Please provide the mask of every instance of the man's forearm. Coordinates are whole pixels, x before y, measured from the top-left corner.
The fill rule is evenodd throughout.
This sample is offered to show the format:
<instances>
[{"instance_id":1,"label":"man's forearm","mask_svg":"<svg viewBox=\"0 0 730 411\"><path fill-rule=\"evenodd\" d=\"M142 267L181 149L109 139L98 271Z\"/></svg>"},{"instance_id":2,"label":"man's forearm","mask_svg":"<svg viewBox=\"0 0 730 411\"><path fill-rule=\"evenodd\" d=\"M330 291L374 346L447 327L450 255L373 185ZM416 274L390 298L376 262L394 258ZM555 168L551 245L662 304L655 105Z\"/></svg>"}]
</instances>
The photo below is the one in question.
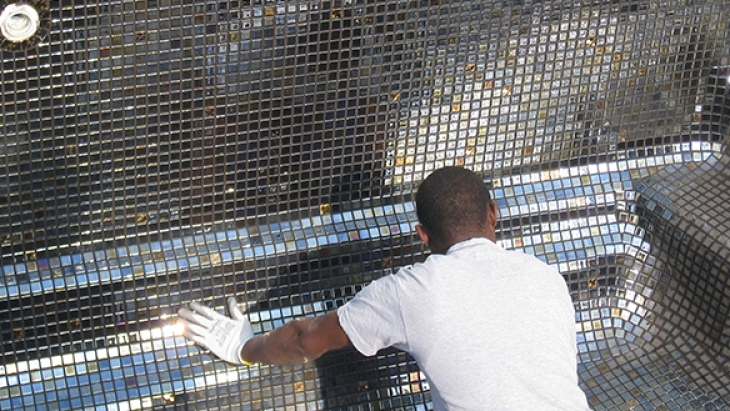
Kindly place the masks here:
<instances>
[{"instance_id":1,"label":"man's forearm","mask_svg":"<svg viewBox=\"0 0 730 411\"><path fill-rule=\"evenodd\" d=\"M300 339L303 326L302 322L306 320L293 320L265 334L253 338L246 343L242 351L242 357L246 362L253 363L261 363L279 365L286 365L302 363L309 361L305 354L301 348Z\"/></svg>"},{"instance_id":2,"label":"man's forearm","mask_svg":"<svg viewBox=\"0 0 730 411\"><path fill-rule=\"evenodd\" d=\"M242 350L241 355L244 361L251 363L261 363L279 365L286 365L304 363L316 359L329 350L339 348L349 344L349 340L340 327L336 312L332 312L323 316L303 318L291 321L265 334L251 339L247 342Z\"/></svg>"}]
</instances>

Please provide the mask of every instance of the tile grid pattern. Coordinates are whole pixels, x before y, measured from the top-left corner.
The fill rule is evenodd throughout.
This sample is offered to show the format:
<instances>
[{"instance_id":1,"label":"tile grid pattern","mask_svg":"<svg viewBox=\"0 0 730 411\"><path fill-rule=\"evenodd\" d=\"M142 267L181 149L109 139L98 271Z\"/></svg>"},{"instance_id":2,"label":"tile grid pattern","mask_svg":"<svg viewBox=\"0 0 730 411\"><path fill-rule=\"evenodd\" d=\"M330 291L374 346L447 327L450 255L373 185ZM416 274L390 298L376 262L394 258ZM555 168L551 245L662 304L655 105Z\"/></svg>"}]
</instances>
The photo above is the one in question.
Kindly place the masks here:
<instances>
[{"instance_id":1,"label":"tile grid pattern","mask_svg":"<svg viewBox=\"0 0 730 411\"><path fill-rule=\"evenodd\" d=\"M345 350L303 367L230 368L184 342L170 319L180 303L202 299L220 309L227 294L258 302L251 314L259 333L297 316L321 313L345 303L366 283L425 257L425 248L415 241L412 190L431 170L444 165L463 165L484 175L500 205L500 245L536 255L562 272L575 299L581 381L595 409L728 409L728 289L727 200L728 87L730 6L721 1L540 2L344 1L321 2L197 1L180 5L170 0L37 2L29 2L42 12L39 35L20 45L0 40L2 99L0 161L0 328L4 362L0 366L0 409L297 409L432 409L427 381L406 354L389 350L370 360Z\"/></svg>"}]
</instances>

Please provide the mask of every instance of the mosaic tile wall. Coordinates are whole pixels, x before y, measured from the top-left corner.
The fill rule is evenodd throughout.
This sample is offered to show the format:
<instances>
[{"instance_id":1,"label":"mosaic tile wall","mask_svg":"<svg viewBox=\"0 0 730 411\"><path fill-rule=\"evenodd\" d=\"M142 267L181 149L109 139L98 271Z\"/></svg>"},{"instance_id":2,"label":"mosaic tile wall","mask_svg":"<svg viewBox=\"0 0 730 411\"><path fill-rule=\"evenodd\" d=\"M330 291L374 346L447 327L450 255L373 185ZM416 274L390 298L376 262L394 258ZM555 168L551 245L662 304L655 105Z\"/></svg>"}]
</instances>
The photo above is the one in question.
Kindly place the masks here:
<instances>
[{"instance_id":1,"label":"mosaic tile wall","mask_svg":"<svg viewBox=\"0 0 730 411\"><path fill-rule=\"evenodd\" d=\"M480 173L493 190L500 212L499 245L536 255L562 272L575 301L581 383L594 410L730 410L730 148L730 4L722 0L604 1L382 1L138 0L32 0L22 3L0 0L0 127L4 144L0 145L0 410L432 410L428 384L409 355L392 349L366 359L350 349L330 353L312 364L290 367L230 367L182 339L174 321L178 306L197 299L221 310L228 295L254 303L250 316L258 333L297 316L320 314L343 304L370 281L428 256L415 234L414 188L433 168L458 164ZM12 30L34 29L26 39L14 40Z\"/></svg>"}]
</instances>

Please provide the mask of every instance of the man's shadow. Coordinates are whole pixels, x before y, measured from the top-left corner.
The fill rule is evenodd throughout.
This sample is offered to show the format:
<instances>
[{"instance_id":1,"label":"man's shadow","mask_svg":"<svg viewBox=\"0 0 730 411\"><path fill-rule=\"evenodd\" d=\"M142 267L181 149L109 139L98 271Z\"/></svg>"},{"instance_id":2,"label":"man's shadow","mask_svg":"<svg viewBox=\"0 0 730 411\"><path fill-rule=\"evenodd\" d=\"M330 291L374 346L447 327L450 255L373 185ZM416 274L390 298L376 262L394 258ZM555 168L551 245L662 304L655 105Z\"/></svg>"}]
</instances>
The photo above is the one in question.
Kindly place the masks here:
<instances>
[{"instance_id":1,"label":"man's shadow","mask_svg":"<svg viewBox=\"0 0 730 411\"><path fill-rule=\"evenodd\" d=\"M406 353L392 348L381 350L375 357L365 357L353 348L349 347L344 349L331 352L326 354L316 361L317 370L321 388L320 391L326 410L382 410L399 409L420 404L423 410L433 408L427 405L431 397L419 381L419 377L412 383L413 376L419 376L419 369L412 357Z\"/></svg>"}]
</instances>

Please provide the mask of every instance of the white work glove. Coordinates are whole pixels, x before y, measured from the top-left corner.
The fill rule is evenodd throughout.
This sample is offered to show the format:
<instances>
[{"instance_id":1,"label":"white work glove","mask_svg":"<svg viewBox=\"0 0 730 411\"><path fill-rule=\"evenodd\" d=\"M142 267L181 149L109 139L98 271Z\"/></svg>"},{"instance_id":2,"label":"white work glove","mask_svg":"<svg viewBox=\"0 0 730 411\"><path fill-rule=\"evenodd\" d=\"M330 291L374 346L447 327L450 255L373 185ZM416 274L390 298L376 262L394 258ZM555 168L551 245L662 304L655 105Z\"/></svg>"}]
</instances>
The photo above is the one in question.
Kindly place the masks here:
<instances>
[{"instance_id":1,"label":"white work glove","mask_svg":"<svg viewBox=\"0 0 730 411\"><path fill-rule=\"evenodd\" d=\"M211 309L196 302L190 303L189 308L184 307L179 309L178 313L185 328L184 334L186 338L208 349L224 361L237 365L249 365L241 356L242 349L247 341L253 337L253 329L248 319L239 309L235 298L231 297L228 300L228 308L232 318L220 314Z\"/></svg>"}]
</instances>

